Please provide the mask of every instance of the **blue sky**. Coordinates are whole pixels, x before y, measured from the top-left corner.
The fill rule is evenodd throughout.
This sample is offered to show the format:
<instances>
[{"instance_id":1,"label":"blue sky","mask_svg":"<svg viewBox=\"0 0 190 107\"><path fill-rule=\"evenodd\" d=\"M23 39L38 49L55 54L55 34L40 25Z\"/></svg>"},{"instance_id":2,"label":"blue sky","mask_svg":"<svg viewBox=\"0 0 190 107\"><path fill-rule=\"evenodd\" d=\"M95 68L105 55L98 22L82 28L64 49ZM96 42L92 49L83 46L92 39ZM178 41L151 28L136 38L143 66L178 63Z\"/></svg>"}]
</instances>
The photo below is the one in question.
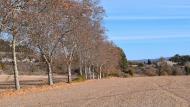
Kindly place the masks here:
<instances>
[{"instance_id":1,"label":"blue sky","mask_svg":"<svg viewBox=\"0 0 190 107\"><path fill-rule=\"evenodd\" d=\"M190 54L190 0L101 0L102 4L106 11L107 16L104 21L105 26L108 31L107 32L108 38L114 41L119 47L123 48L128 58L128 59L132 60L153 58L166 57L172 56L176 54L187 55L185 54Z\"/></svg>"}]
</instances>

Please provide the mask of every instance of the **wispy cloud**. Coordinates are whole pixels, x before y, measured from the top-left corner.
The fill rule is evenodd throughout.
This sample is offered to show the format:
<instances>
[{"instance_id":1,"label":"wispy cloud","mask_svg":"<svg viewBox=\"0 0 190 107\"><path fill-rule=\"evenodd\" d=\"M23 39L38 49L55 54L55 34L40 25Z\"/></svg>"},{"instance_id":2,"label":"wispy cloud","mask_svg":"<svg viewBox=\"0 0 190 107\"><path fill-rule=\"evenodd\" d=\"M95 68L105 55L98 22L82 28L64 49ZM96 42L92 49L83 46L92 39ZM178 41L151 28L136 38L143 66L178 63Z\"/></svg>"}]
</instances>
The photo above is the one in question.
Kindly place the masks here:
<instances>
[{"instance_id":1,"label":"wispy cloud","mask_svg":"<svg viewBox=\"0 0 190 107\"><path fill-rule=\"evenodd\" d=\"M186 38L190 38L190 35L182 35L184 36L178 35L175 35L171 36L118 36L110 37L111 40L120 40L118 41L125 40L150 40L165 39L175 39Z\"/></svg>"},{"instance_id":2,"label":"wispy cloud","mask_svg":"<svg viewBox=\"0 0 190 107\"><path fill-rule=\"evenodd\" d=\"M126 20L177 20L190 19L190 16L112 16L110 17L106 17L105 20L123 20L121 21Z\"/></svg>"}]
</instances>

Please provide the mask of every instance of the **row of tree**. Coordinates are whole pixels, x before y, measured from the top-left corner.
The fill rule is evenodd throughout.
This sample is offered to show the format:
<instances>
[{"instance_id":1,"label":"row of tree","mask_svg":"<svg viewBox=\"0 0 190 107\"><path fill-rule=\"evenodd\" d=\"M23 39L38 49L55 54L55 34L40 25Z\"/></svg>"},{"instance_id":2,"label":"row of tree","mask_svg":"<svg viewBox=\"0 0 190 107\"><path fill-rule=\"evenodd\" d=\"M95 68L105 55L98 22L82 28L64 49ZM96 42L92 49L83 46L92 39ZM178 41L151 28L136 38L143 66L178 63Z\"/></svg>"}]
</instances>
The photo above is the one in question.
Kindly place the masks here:
<instances>
[{"instance_id":1,"label":"row of tree","mask_svg":"<svg viewBox=\"0 0 190 107\"><path fill-rule=\"evenodd\" d=\"M12 37L10 40L12 44L13 65L14 69L15 85L16 89L20 89L19 79L18 78L19 74L17 66L17 59L15 46L20 45L27 45L36 55L41 56L43 60L47 65L48 79L49 85L53 85L53 65L56 61L60 60L64 61L64 65L66 65L68 74L68 82L70 83L72 80L71 73L72 69L72 65L74 62L78 64L80 74L90 79L95 77L102 78L102 72L110 71L116 71L120 70L121 50L116 47L112 42L108 41L105 35L105 30L102 25L102 21L105 13L103 7L100 6L98 0L33 0L0 0L0 32L1 32ZM123 58L122 61L126 62ZM126 69L125 65L122 66ZM97 76L94 75L96 72ZM122 52L122 56L124 56Z\"/></svg>"},{"instance_id":2,"label":"row of tree","mask_svg":"<svg viewBox=\"0 0 190 107\"><path fill-rule=\"evenodd\" d=\"M170 58L169 60L175 62L180 65L184 66L187 62L190 62L190 55L182 55L176 54L176 55Z\"/></svg>"}]
</instances>

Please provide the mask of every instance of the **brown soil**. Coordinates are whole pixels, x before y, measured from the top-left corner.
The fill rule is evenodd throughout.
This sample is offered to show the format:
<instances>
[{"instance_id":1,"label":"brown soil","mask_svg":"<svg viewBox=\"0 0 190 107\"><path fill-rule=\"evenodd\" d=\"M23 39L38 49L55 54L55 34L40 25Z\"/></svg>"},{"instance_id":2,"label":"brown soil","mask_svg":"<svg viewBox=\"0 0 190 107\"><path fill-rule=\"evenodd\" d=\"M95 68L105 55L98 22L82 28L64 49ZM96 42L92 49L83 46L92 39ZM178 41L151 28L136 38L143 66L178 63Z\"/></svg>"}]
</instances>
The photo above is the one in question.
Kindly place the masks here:
<instances>
[{"instance_id":1,"label":"brown soil","mask_svg":"<svg viewBox=\"0 0 190 107\"><path fill-rule=\"evenodd\" d=\"M126 78L128 79L120 78L113 78L101 80L94 80L88 81L81 83L76 83L69 85L64 83L60 83L52 87L48 86L44 86L39 88L27 89L21 89L23 90L12 93L17 93L6 97L8 92L1 96L5 96L0 100L0 107L190 107L190 76L178 76L176 77L146 77ZM23 94L17 94L21 92Z\"/></svg>"}]
</instances>

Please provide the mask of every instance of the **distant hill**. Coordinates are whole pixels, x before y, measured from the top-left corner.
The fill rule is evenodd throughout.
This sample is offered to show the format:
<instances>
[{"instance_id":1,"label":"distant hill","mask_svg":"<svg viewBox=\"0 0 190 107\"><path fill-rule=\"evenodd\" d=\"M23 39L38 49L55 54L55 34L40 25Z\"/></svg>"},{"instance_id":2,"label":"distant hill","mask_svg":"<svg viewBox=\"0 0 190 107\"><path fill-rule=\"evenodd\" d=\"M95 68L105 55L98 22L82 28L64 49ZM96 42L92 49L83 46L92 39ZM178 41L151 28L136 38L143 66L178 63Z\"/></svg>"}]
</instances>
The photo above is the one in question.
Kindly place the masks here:
<instances>
[{"instance_id":1,"label":"distant hill","mask_svg":"<svg viewBox=\"0 0 190 107\"><path fill-rule=\"evenodd\" d=\"M170 57L166 57L163 59L177 63L180 65L185 65L186 62L190 62L190 55L178 55L177 53L177 55ZM158 59L149 59L135 60L128 60L132 62L142 63L146 62L144 63L148 63L148 60L152 61L150 62L155 62L159 61L160 58L156 58Z\"/></svg>"}]
</instances>

